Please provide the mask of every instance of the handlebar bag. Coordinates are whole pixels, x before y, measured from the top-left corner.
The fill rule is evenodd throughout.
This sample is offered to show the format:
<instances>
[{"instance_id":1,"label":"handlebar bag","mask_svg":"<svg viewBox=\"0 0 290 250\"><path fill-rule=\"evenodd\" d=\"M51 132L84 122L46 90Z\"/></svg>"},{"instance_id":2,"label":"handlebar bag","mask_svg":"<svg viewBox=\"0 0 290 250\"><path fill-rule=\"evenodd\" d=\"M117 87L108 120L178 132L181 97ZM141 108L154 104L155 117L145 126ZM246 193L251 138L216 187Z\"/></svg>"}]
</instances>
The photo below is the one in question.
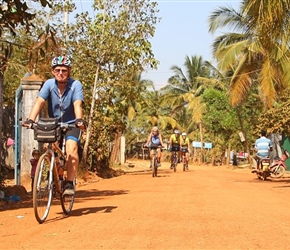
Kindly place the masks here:
<instances>
[{"instance_id":1,"label":"handlebar bag","mask_svg":"<svg viewBox=\"0 0 290 250\"><path fill-rule=\"evenodd\" d=\"M59 139L60 135L60 128L58 124L58 118L40 118L37 124L34 129L34 139L38 141L39 142L47 143L50 142L55 142Z\"/></svg>"}]
</instances>

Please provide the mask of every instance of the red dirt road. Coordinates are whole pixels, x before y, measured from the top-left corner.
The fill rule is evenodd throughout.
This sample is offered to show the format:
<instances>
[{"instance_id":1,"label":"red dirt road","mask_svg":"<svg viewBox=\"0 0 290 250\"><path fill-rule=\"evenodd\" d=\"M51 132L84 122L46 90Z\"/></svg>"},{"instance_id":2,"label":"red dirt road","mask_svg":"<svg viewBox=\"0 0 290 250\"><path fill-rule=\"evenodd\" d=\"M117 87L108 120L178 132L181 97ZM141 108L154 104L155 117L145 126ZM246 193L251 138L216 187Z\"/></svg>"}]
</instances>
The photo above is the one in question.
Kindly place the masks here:
<instances>
[{"instance_id":1,"label":"red dirt road","mask_svg":"<svg viewBox=\"0 0 290 250\"><path fill-rule=\"evenodd\" d=\"M110 179L104 179L77 188L76 199L72 213L69 217L65 217L62 213L59 202L55 200L46 222L41 225L35 220L31 202L27 203L24 208L4 211L0 212L0 249L152 249L288 249L290 245L290 180L289 175L277 180L270 179L264 182L258 179L247 169L235 169L223 167L199 166L190 166L190 171L182 173L181 164L175 173L170 169L167 162L159 170L158 177L153 178L149 171L132 172L122 176ZM134 169L148 170L148 164L140 161Z\"/></svg>"}]
</instances>

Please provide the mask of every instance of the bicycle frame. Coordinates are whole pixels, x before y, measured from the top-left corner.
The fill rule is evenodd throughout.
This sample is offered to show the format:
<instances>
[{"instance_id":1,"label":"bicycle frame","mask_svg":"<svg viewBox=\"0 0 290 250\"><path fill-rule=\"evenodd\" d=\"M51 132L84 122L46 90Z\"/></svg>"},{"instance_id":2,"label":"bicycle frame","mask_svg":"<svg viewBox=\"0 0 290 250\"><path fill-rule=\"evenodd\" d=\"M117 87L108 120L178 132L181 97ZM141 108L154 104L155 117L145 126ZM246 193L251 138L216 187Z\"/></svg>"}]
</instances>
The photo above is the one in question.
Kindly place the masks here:
<instances>
[{"instance_id":1,"label":"bicycle frame","mask_svg":"<svg viewBox=\"0 0 290 250\"><path fill-rule=\"evenodd\" d=\"M62 194L63 191L61 186L60 185L60 180L57 167L56 168L55 157L54 152L57 152L64 160L64 165L63 167L65 168L67 161L66 163L65 150L65 140L63 140L63 145L61 150L57 144L59 143L50 143L46 152L50 154L51 154L51 164L50 168L49 177L54 178L53 180L49 179L49 183L53 183L55 186L58 193ZM54 146L55 150L52 149ZM52 151L52 155L51 153Z\"/></svg>"},{"instance_id":2,"label":"bicycle frame","mask_svg":"<svg viewBox=\"0 0 290 250\"><path fill-rule=\"evenodd\" d=\"M182 156L183 167L183 171L188 170L188 162L186 156L187 151L184 150L188 148L181 148Z\"/></svg>"},{"instance_id":3,"label":"bicycle frame","mask_svg":"<svg viewBox=\"0 0 290 250\"><path fill-rule=\"evenodd\" d=\"M176 168L178 160L178 152L176 151L174 151L173 158L173 168L174 172L176 172Z\"/></svg>"},{"instance_id":4,"label":"bicycle frame","mask_svg":"<svg viewBox=\"0 0 290 250\"><path fill-rule=\"evenodd\" d=\"M60 192L59 179L58 174L56 174L56 170L55 161L54 151L52 149L52 145L53 144L49 143L48 148L45 152L44 154L46 153L51 155L51 158L49 172L48 178L49 177L48 181L48 185L54 185L55 185L57 192ZM51 187L48 188L52 188L52 186Z\"/></svg>"},{"instance_id":5,"label":"bicycle frame","mask_svg":"<svg viewBox=\"0 0 290 250\"><path fill-rule=\"evenodd\" d=\"M149 147L151 158L152 175L152 177L156 177L157 175L158 168L157 163L157 159L158 151L157 153L158 148L151 148Z\"/></svg>"},{"instance_id":6,"label":"bicycle frame","mask_svg":"<svg viewBox=\"0 0 290 250\"><path fill-rule=\"evenodd\" d=\"M46 219L48 215L50 208L54 191L60 194L61 205L63 212L67 215L71 212L74 201L74 195L63 195L63 189L61 184L57 167L55 160L55 152L64 159L64 166L66 166L65 144L66 144L65 138L65 134L68 129L76 126L67 124L65 125L60 125L61 129L62 148L59 147L58 141L54 142L49 142L45 151L40 157L37 165L35 177L35 181L33 191L33 201L34 213L36 218L39 223L43 223Z\"/></svg>"}]
</instances>

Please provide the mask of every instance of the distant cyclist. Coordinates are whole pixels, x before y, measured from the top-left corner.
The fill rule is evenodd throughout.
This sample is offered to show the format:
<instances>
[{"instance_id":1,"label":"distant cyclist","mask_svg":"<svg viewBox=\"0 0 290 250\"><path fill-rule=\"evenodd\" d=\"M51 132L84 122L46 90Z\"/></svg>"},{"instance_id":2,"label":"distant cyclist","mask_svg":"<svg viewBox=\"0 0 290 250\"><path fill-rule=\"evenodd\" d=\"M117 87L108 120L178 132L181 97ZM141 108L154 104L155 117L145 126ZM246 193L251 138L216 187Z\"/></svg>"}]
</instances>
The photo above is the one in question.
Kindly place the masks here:
<instances>
[{"instance_id":1,"label":"distant cyclist","mask_svg":"<svg viewBox=\"0 0 290 250\"><path fill-rule=\"evenodd\" d=\"M71 124L75 124L77 126L66 132L66 145L67 165L68 169L67 174L67 181L65 186L64 195L74 195L75 191L73 181L76 175L79 162L78 151L78 146L81 136L81 130L85 128L85 123L83 119L83 111L82 107L84 100L83 88L81 82L70 77L71 67L71 61L69 57L63 56L59 56L54 58L53 59L51 64L52 72L54 78L48 79L44 84L40 91L28 118L25 122L23 126L31 127L47 101L47 105L49 117L54 118L58 118L59 122Z\"/></svg>"},{"instance_id":2,"label":"distant cyclist","mask_svg":"<svg viewBox=\"0 0 290 250\"><path fill-rule=\"evenodd\" d=\"M182 155L180 149L180 131L177 129L174 130L174 134L172 134L170 138L169 143L171 154L171 164L170 168L172 169L173 168L174 152L178 152L178 164L179 162L180 164Z\"/></svg>"},{"instance_id":3,"label":"distant cyclist","mask_svg":"<svg viewBox=\"0 0 290 250\"><path fill-rule=\"evenodd\" d=\"M148 147L152 146L156 147L160 146L163 147L164 145L162 140L162 136L159 132L158 127L154 126L152 129L152 131L148 136L147 142L145 143L144 147ZM163 149L159 148L157 150L157 157L158 167L160 167L161 166L161 162L162 150ZM150 159L151 159L153 152L153 150L151 150L150 155ZM151 164L150 167L151 168L152 168Z\"/></svg>"},{"instance_id":4,"label":"distant cyclist","mask_svg":"<svg viewBox=\"0 0 290 250\"><path fill-rule=\"evenodd\" d=\"M190 145L190 143L189 138L188 138L186 133L184 132L183 132L181 137L180 140L180 145L182 153L185 152L186 152L185 154L187 162L189 161Z\"/></svg>"}]
</instances>

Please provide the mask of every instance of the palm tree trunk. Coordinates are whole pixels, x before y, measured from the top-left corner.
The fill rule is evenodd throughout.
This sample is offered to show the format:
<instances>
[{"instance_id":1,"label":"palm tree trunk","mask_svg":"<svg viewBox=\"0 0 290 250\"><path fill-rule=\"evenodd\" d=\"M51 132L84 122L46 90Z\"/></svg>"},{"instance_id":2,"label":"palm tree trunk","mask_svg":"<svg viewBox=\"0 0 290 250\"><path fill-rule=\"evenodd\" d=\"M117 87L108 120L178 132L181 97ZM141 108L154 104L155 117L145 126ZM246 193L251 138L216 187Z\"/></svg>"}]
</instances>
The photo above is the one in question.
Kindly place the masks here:
<instances>
[{"instance_id":1,"label":"palm tree trunk","mask_svg":"<svg viewBox=\"0 0 290 250\"><path fill-rule=\"evenodd\" d=\"M236 111L238 119L240 124L241 130L244 136L245 140L243 143L245 144L246 151L248 155L248 162L250 162L250 151L248 142L247 138L247 134L244 128L243 123L240 112L239 107L236 107Z\"/></svg>"}]
</instances>

